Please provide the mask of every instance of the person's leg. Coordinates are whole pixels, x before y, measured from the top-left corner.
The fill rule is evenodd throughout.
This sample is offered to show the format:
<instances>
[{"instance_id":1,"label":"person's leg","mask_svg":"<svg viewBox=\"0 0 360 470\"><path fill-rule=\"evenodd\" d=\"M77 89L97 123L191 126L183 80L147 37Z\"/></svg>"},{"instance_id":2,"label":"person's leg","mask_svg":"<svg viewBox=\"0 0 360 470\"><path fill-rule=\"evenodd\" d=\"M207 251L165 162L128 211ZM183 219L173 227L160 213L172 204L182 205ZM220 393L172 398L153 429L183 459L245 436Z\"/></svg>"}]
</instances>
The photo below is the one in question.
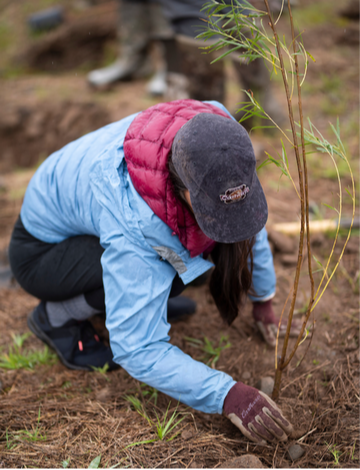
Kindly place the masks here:
<instances>
[{"instance_id":1,"label":"person's leg","mask_svg":"<svg viewBox=\"0 0 360 470\"><path fill-rule=\"evenodd\" d=\"M9 248L9 259L14 276L24 290L44 301L63 301L84 294L92 301L92 306L100 310L104 310L102 271L100 259L104 250L101 246L97 237L87 235L83 236L72 237L56 244L45 243L37 239L27 232L19 218L15 225ZM94 298L94 292L98 293Z\"/></svg>"},{"instance_id":2,"label":"person's leg","mask_svg":"<svg viewBox=\"0 0 360 470\"><path fill-rule=\"evenodd\" d=\"M55 327L61 326L71 319L80 320L86 319L98 312L105 311L104 296L100 259L104 250L99 243L99 239L93 236L81 236L69 238L58 244L45 243L37 239L27 232L19 218L15 226L9 249L9 255L12 268L15 277L21 286L29 293L45 301L50 323Z\"/></svg>"},{"instance_id":3,"label":"person's leg","mask_svg":"<svg viewBox=\"0 0 360 470\"><path fill-rule=\"evenodd\" d=\"M107 363L110 370L119 366L112 361L113 356L110 348L100 341L90 322L85 320L97 312L105 310L100 259L103 251L96 237L87 236L73 237L56 244L45 243L37 239L27 232L19 218L14 228L9 249L9 258L14 277L27 292L41 299L40 303L28 317L28 326L36 336L51 346L57 353L62 362L71 369L90 370L94 367L103 367Z\"/></svg>"},{"instance_id":4,"label":"person's leg","mask_svg":"<svg viewBox=\"0 0 360 470\"><path fill-rule=\"evenodd\" d=\"M279 125L283 124L285 117L281 104L277 99L274 93L274 88L271 82L270 73L262 59L256 59L248 64L241 62L241 58L233 57L233 63L235 70L242 85L245 90L251 90L255 98L259 103L267 114ZM258 125L267 126L271 125L270 121L260 119L256 118L250 118L242 122L242 125L249 130L253 127ZM245 112L233 113L234 117L239 120L244 116ZM250 99L245 94L244 102L250 103Z\"/></svg>"},{"instance_id":5,"label":"person's leg","mask_svg":"<svg viewBox=\"0 0 360 470\"><path fill-rule=\"evenodd\" d=\"M180 18L172 20L172 24L175 34L175 40L169 41L165 44L165 57L167 62L168 72L167 78L168 86L166 96L167 100L184 99L190 98L202 101L207 100L216 100L224 103L225 95L224 63L221 60L213 64L210 63L221 54L214 52L204 54L200 47L205 46L209 47L209 43L194 38L203 30L204 24L198 17L189 17L181 16Z\"/></svg>"},{"instance_id":6,"label":"person's leg","mask_svg":"<svg viewBox=\"0 0 360 470\"><path fill-rule=\"evenodd\" d=\"M174 42L174 34L170 23L164 15L162 6L158 2L150 1L148 5L148 9L150 28L150 34L154 56L153 60L155 68L155 73L149 81L146 88L149 94L156 96L161 96L165 94L167 87L167 74L168 70L166 56L168 44Z\"/></svg>"},{"instance_id":7,"label":"person's leg","mask_svg":"<svg viewBox=\"0 0 360 470\"><path fill-rule=\"evenodd\" d=\"M87 77L89 84L96 88L100 88L108 86L113 83L120 80L127 80L133 77L144 65L148 56L150 40L150 26L148 10L148 0L118 0L119 8L118 35L120 46L120 53L118 58L114 63L107 67L91 71Z\"/></svg>"},{"instance_id":8,"label":"person's leg","mask_svg":"<svg viewBox=\"0 0 360 470\"><path fill-rule=\"evenodd\" d=\"M36 335L46 342L51 343L41 334L40 319L44 320L46 327L46 337L51 338L51 327L58 331L64 326L65 330L76 321L84 321L98 312L105 312L105 305L101 263L100 260L104 250L101 246L97 237L88 235L73 237L56 244L45 243L32 236L24 227L20 217L15 225L9 248L9 259L14 276L22 288L32 295L42 300L37 309L30 315L29 326ZM169 320L179 319L195 312L196 306L195 302L179 295L186 287L177 274L174 280L168 304L168 316ZM51 344L57 351L60 357L62 345ZM65 362L62 357L63 362L70 368L69 359ZM66 336L66 330L61 336Z\"/></svg>"}]
</instances>

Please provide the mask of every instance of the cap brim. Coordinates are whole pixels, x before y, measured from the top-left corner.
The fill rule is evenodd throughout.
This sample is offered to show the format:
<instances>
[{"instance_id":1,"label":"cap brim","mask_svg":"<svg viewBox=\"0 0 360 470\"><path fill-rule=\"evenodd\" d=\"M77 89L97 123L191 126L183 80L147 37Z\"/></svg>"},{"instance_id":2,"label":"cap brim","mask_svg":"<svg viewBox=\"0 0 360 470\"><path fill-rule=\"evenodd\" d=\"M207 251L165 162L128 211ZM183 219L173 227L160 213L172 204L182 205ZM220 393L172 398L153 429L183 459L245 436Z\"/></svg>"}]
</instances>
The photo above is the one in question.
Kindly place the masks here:
<instances>
[{"instance_id":1,"label":"cap brim","mask_svg":"<svg viewBox=\"0 0 360 470\"><path fill-rule=\"evenodd\" d=\"M203 192L198 193L194 200L190 192L191 202L195 217L200 228L209 238L217 242L224 243L233 243L243 241L254 237L265 226L268 216L268 211L267 202L259 180L255 171L250 191L244 200L228 204L223 203L219 198L219 202L215 203Z\"/></svg>"}]
</instances>

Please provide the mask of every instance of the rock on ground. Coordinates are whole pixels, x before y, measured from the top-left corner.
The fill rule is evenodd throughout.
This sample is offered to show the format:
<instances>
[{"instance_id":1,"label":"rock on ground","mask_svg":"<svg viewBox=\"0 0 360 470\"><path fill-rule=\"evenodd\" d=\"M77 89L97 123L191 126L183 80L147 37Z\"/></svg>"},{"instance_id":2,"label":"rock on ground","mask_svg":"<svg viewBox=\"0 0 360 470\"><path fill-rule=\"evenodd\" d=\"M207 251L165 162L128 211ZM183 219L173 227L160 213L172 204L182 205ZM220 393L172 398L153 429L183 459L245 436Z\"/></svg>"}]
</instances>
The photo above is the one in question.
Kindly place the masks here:
<instances>
[{"instance_id":1,"label":"rock on ground","mask_svg":"<svg viewBox=\"0 0 360 470\"><path fill-rule=\"evenodd\" d=\"M291 460L294 461L299 459L305 452L305 450L299 445L295 444L295 445L290 446L288 450L288 454Z\"/></svg>"},{"instance_id":2,"label":"rock on ground","mask_svg":"<svg viewBox=\"0 0 360 470\"><path fill-rule=\"evenodd\" d=\"M256 388L271 397L272 391L273 393L274 383L274 379L271 377L262 377L256 384Z\"/></svg>"},{"instance_id":3,"label":"rock on ground","mask_svg":"<svg viewBox=\"0 0 360 470\"><path fill-rule=\"evenodd\" d=\"M251 378L251 373L249 371L245 371L244 373L243 371L242 378L243 380L247 380Z\"/></svg>"},{"instance_id":4,"label":"rock on ground","mask_svg":"<svg viewBox=\"0 0 360 470\"><path fill-rule=\"evenodd\" d=\"M222 464L219 468L266 468L259 459L255 456L251 454L248 454L225 461Z\"/></svg>"}]
</instances>

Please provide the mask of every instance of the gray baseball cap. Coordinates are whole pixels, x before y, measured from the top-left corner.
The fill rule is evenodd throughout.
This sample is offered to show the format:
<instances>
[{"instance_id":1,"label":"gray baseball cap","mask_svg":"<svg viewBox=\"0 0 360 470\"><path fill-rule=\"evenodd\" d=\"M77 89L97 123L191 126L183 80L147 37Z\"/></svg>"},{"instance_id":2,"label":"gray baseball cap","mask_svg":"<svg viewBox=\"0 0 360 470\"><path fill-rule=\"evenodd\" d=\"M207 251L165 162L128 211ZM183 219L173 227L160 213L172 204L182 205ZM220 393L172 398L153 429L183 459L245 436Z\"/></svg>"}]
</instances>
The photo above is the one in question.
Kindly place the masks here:
<instances>
[{"instance_id":1,"label":"gray baseball cap","mask_svg":"<svg viewBox=\"0 0 360 470\"><path fill-rule=\"evenodd\" d=\"M266 198L256 173L256 161L253 148L247 131L238 123L232 119L214 114L200 113L187 122L176 134L172 146L172 159L177 172L190 194L190 198L196 221L203 232L212 240L224 243L232 243L249 239L256 235L266 224L268 213Z\"/></svg>"}]
</instances>

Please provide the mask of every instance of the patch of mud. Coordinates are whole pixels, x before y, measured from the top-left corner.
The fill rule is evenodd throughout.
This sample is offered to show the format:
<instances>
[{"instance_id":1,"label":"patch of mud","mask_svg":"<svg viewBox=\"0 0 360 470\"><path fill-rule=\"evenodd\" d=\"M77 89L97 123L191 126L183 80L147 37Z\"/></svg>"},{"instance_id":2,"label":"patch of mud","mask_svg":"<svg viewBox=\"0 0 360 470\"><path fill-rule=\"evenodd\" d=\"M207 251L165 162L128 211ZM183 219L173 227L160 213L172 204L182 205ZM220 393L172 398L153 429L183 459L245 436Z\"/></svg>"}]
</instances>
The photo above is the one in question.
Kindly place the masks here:
<instances>
[{"instance_id":1,"label":"patch of mud","mask_svg":"<svg viewBox=\"0 0 360 470\"><path fill-rule=\"evenodd\" d=\"M114 4L112 8L98 13L98 15L96 10L91 10L92 13L77 19L70 20L54 31L41 37L34 43L26 47L18 56L16 61L31 68L43 71L52 72L66 71L78 68L85 64L94 66L103 60L105 43L116 38L116 13Z\"/></svg>"},{"instance_id":2,"label":"patch of mud","mask_svg":"<svg viewBox=\"0 0 360 470\"><path fill-rule=\"evenodd\" d=\"M110 119L107 111L99 104L88 102L65 101L61 102L45 101L33 106L9 103L4 105L3 111L0 115L0 171L7 171L16 166L29 167L35 164L63 146L85 134L109 123Z\"/></svg>"},{"instance_id":3,"label":"patch of mud","mask_svg":"<svg viewBox=\"0 0 360 470\"><path fill-rule=\"evenodd\" d=\"M349 24L344 30L336 35L335 40L338 44L342 45L355 46L359 47L359 34L360 30L358 22L354 22L350 24Z\"/></svg>"}]
</instances>

